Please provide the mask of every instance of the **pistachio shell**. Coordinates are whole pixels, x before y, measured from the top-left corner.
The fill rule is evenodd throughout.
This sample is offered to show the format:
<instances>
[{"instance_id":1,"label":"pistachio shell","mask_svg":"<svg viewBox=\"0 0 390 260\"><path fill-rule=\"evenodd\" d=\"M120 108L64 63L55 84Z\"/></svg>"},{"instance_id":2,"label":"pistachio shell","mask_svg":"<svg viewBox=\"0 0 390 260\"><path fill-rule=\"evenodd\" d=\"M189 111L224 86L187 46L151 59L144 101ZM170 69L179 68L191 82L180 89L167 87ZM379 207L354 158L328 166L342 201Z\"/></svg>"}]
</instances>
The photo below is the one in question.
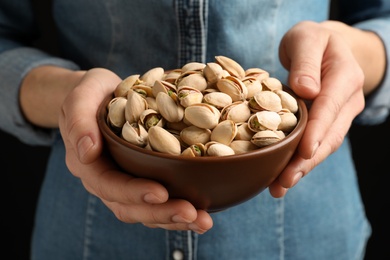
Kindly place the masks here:
<instances>
[{"instance_id":1,"label":"pistachio shell","mask_svg":"<svg viewBox=\"0 0 390 260\"><path fill-rule=\"evenodd\" d=\"M184 115L184 111L183 107L176 103L174 99L173 99L167 94L163 92L161 92L157 94L156 101L158 108L159 112L167 121L172 122L178 122L182 120Z\"/></svg>"},{"instance_id":2,"label":"pistachio shell","mask_svg":"<svg viewBox=\"0 0 390 260\"><path fill-rule=\"evenodd\" d=\"M236 154L240 154L255 150L259 148L259 147L254 144L250 141L246 140L233 140L230 144L229 146L232 148L235 153Z\"/></svg>"},{"instance_id":3,"label":"pistachio shell","mask_svg":"<svg viewBox=\"0 0 390 260\"><path fill-rule=\"evenodd\" d=\"M199 143L195 143L197 144L193 144L185 149L183 151L181 154L182 156L191 157L201 157L206 155L206 149L204 145L205 144Z\"/></svg>"},{"instance_id":4,"label":"pistachio shell","mask_svg":"<svg viewBox=\"0 0 390 260\"><path fill-rule=\"evenodd\" d=\"M162 80L162 79L164 75L164 69L161 67L155 67L145 72L140 78L141 81L142 79L143 84L149 86L153 86L156 80Z\"/></svg>"},{"instance_id":5,"label":"pistachio shell","mask_svg":"<svg viewBox=\"0 0 390 260\"><path fill-rule=\"evenodd\" d=\"M298 120L294 113L292 113L287 110L283 110L278 113L281 119L281 122L278 127L278 130L289 133L290 132L294 129L296 125Z\"/></svg>"},{"instance_id":6,"label":"pistachio shell","mask_svg":"<svg viewBox=\"0 0 390 260\"><path fill-rule=\"evenodd\" d=\"M275 93L271 91L259 91L261 92L257 92L250 100L249 102L249 106L253 112L265 110L277 112L281 110L282 108L281 100L279 96Z\"/></svg>"},{"instance_id":7,"label":"pistachio shell","mask_svg":"<svg viewBox=\"0 0 390 260\"><path fill-rule=\"evenodd\" d=\"M262 85L260 81L254 77L250 76L251 77L246 77L241 81L246 85L248 92L247 96L246 98L248 99L252 97L258 92L262 91Z\"/></svg>"},{"instance_id":8,"label":"pistachio shell","mask_svg":"<svg viewBox=\"0 0 390 260\"><path fill-rule=\"evenodd\" d=\"M211 141L215 141L226 145L230 145L237 133L237 126L235 122L231 120L226 120L222 121L212 130L210 138Z\"/></svg>"},{"instance_id":9,"label":"pistachio shell","mask_svg":"<svg viewBox=\"0 0 390 260\"><path fill-rule=\"evenodd\" d=\"M245 85L239 78L231 76L227 76L227 77L220 79L216 84L218 89L222 92L227 94L232 97L233 102L236 101L242 101L246 99L248 92L247 88Z\"/></svg>"},{"instance_id":10,"label":"pistachio shell","mask_svg":"<svg viewBox=\"0 0 390 260\"><path fill-rule=\"evenodd\" d=\"M127 96L127 92L133 87L133 85L137 84L141 81L139 79L140 75L138 74L133 74L135 75L131 75L126 78L119 83L114 91L114 96L116 97L123 96L121 97L125 97Z\"/></svg>"},{"instance_id":11,"label":"pistachio shell","mask_svg":"<svg viewBox=\"0 0 390 260\"><path fill-rule=\"evenodd\" d=\"M132 90L129 90L127 96L127 100L125 112L125 119L131 123L136 122L138 121L141 114L144 110L148 109L148 104L144 98L136 92Z\"/></svg>"},{"instance_id":12,"label":"pistachio shell","mask_svg":"<svg viewBox=\"0 0 390 260\"><path fill-rule=\"evenodd\" d=\"M110 125L114 128L118 130L119 129L124 125L126 121L125 116L125 109L127 101L127 99L123 97L114 97L110 102L108 108L108 113L107 118Z\"/></svg>"},{"instance_id":13,"label":"pistachio shell","mask_svg":"<svg viewBox=\"0 0 390 260\"><path fill-rule=\"evenodd\" d=\"M132 85L132 90L133 90L145 98L148 97L153 97L152 88L153 87L146 85L142 84Z\"/></svg>"},{"instance_id":14,"label":"pistachio shell","mask_svg":"<svg viewBox=\"0 0 390 260\"><path fill-rule=\"evenodd\" d=\"M212 129L218 124L220 116L220 113L218 109L213 106L212 106L208 104L203 103L199 104L195 104L185 108L184 114L184 118L190 123L198 127L208 129Z\"/></svg>"},{"instance_id":15,"label":"pistachio shell","mask_svg":"<svg viewBox=\"0 0 390 260\"><path fill-rule=\"evenodd\" d=\"M226 156L233 155L235 154L233 149L229 146L221 143L210 141L212 142L209 142L205 145L207 149L205 153L209 156Z\"/></svg>"},{"instance_id":16,"label":"pistachio shell","mask_svg":"<svg viewBox=\"0 0 390 260\"><path fill-rule=\"evenodd\" d=\"M229 105L224 107L221 111L221 119L224 120L231 120L237 123L241 123L247 121L250 117L252 115L247 102L240 101L236 101Z\"/></svg>"},{"instance_id":17,"label":"pistachio shell","mask_svg":"<svg viewBox=\"0 0 390 260\"><path fill-rule=\"evenodd\" d=\"M197 89L192 87L186 86L180 86L177 91L178 93L178 99L180 103L183 107L187 107L193 104L202 103L203 98L203 94Z\"/></svg>"},{"instance_id":18,"label":"pistachio shell","mask_svg":"<svg viewBox=\"0 0 390 260\"><path fill-rule=\"evenodd\" d=\"M261 112L257 112L251 116L248 120L248 126L252 131L256 132L266 130L277 130L278 127L281 121L281 119L277 112L269 111L259 111Z\"/></svg>"},{"instance_id":19,"label":"pistachio shell","mask_svg":"<svg viewBox=\"0 0 390 260\"><path fill-rule=\"evenodd\" d=\"M177 80L176 84L178 88L182 86L187 86L192 87L201 91L205 90L207 87L207 82L205 78L203 76L201 72L188 71L188 72L183 73Z\"/></svg>"},{"instance_id":20,"label":"pistachio shell","mask_svg":"<svg viewBox=\"0 0 390 260\"><path fill-rule=\"evenodd\" d=\"M227 94L222 92L210 92L206 94L204 94L203 98L203 102L214 106L219 109L223 109L225 107L229 105L233 102L231 97Z\"/></svg>"},{"instance_id":21,"label":"pistachio shell","mask_svg":"<svg viewBox=\"0 0 390 260\"><path fill-rule=\"evenodd\" d=\"M181 69L174 69L169 71L164 74L163 80L172 84L174 84L181 74L182 73Z\"/></svg>"},{"instance_id":22,"label":"pistachio shell","mask_svg":"<svg viewBox=\"0 0 390 260\"><path fill-rule=\"evenodd\" d=\"M241 123L237 124L237 133L235 137L235 140L243 140L250 141L255 132L254 132L248 127L248 123L246 122Z\"/></svg>"},{"instance_id":23,"label":"pistachio shell","mask_svg":"<svg viewBox=\"0 0 390 260\"><path fill-rule=\"evenodd\" d=\"M156 80L152 88L152 93L154 97L158 97L157 96L159 92L163 92L169 95L170 96L177 93L177 87L173 84L164 80Z\"/></svg>"},{"instance_id":24,"label":"pistachio shell","mask_svg":"<svg viewBox=\"0 0 390 260\"><path fill-rule=\"evenodd\" d=\"M245 71L239 63L232 59L228 57L224 56L215 56L215 59L217 63L221 65L221 67L228 71L230 75L234 76L241 79L245 77Z\"/></svg>"},{"instance_id":25,"label":"pistachio shell","mask_svg":"<svg viewBox=\"0 0 390 260\"><path fill-rule=\"evenodd\" d=\"M263 89L266 89L272 91L281 90L282 88L282 83L276 78L272 77L268 77L268 78L262 80Z\"/></svg>"},{"instance_id":26,"label":"pistachio shell","mask_svg":"<svg viewBox=\"0 0 390 260\"><path fill-rule=\"evenodd\" d=\"M280 97L281 101L282 108L287 109L291 112L295 114L298 110L298 105L297 101L292 95L287 92L283 90L276 90L275 93Z\"/></svg>"},{"instance_id":27,"label":"pistachio shell","mask_svg":"<svg viewBox=\"0 0 390 260\"><path fill-rule=\"evenodd\" d=\"M127 120L126 122L123 126L121 133L122 138L127 141L135 145L142 147L146 146L147 142L148 133L146 129L140 124L134 123L129 123Z\"/></svg>"},{"instance_id":28,"label":"pistachio shell","mask_svg":"<svg viewBox=\"0 0 390 260\"><path fill-rule=\"evenodd\" d=\"M163 117L156 111L152 109L146 109L141 113L139 121L144 126L147 131L153 126L157 126L164 127L165 121Z\"/></svg>"},{"instance_id":29,"label":"pistachio shell","mask_svg":"<svg viewBox=\"0 0 390 260\"><path fill-rule=\"evenodd\" d=\"M199 62L189 62L182 66L181 71L182 69L182 73L184 73L188 71L203 71L204 67L206 66L206 64Z\"/></svg>"},{"instance_id":30,"label":"pistachio shell","mask_svg":"<svg viewBox=\"0 0 390 260\"><path fill-rule=\"evenodd\" d=\"M266 71L266 70L259 68L250 68L245 71L245 76L248 77L254 77L260 82L261 82L265 79L269 77L269 72Z\"/></svg>"},{"instance_id":31,"label":"pistachio shell","mask_svg":"<svg viewBox=\"0 0 390 260\"><path fill-rule=\"evenodd\" d=\"M181 145L178 139L173 135L169 132L163 128L158 126L154 126L149 129L148 133L148 137L149 143L151 147L154 151L176 155L180 155L181 153Z\"/></svg>"},{"instance_id":32,"label":"pistachio shell","mask_svg":"<svg viewBox=\"0 0 390 260\"><path fill-rule=\"evenodd\" d=\"M276 131L268 130L263 130L265 131L260 131L255 134L252 138L251 142L257 146L259 147L263 147L276 143L283 139L279 136L279 135L274 132Z\"/></svg>"},{"instance_id":33,"label":"pistachio shell","mask_svg":"<svg viewBox=\"0 0 390 260\"><path fill-rule=\"evenodd\" d=\"M209 87L215 84L218 80L222 78L223 76L224 75L222 66L215 62L210 62L208 63L207 63L203 70L203 76L205 77Z\"/></svg>"},{"instance_id":34,"label":"pistachio shell","mask_svg":"<svg viewBox=\"0 0 390 260\"><path fill-rule=\"evenodd\" d=\"M182 141L188 145L192 145L198 143L202 143L204 144L210 141L211 131L212 130L197 127L197 126L192 125L194 126L189 126L183 129L180 133L180 137Z\"/></svg>"}]
</instances>

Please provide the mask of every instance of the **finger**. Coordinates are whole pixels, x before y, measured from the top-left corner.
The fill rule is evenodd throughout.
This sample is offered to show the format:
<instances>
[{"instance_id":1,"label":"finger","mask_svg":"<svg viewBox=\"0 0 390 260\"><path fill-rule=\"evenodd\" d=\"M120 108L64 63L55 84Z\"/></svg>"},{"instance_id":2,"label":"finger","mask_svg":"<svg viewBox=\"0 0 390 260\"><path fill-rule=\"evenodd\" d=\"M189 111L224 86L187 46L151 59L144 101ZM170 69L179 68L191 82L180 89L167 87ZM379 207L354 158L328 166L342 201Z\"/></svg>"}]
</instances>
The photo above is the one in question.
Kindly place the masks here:
<instances>
[{"instance_id":1,"label":"finger","mask_svg":"<svg viewBox=\"0 0 390 260\"><path fill-rule=\"evenodd\" d=\"M120 172L111 160L110 158L102 157L90 164L86 165L80 164L74 153L69 153L66 158L68 166L71 172L82 173L82 176L74 175L80 178L84 186L89 192L102 199L112 202L117 202L125 204L144 203L163 203L167 201L169 196L165 187L159 183L154 181L142 178L136 178L126 173Z\"/></svg>"},{"instance_id":2,"label":"finger","mask_svg":"<svg viewBox=\"0 0 390 260\"><path fill-rule=\"evenodd\" d=\"M187 201L183 200L175 199L171 199L162 204L146 204L144 203L127 205L122 203L113 202L107 201L103 201L114 213L117 218L122 221L126 223L141 223L153 225L184 223L189 224L196 220L197 216L197 212L193 205Z\"/></svg>"},{"instance_id":3,"label":"finger","mask_svg":"<svg viewBox=\"0 0 390 260\"><path fill-rule=\"evenodd\" d=\"M96 113L99 106L103 99L113 91L116 85L120 83L120 78L108 70L99 69L89 70L79 86L74 89L69 95L62 106L62 112L60 118L60 129L67 149L74 147L77 155L80 160L85 163L89 163L95 159L101 152L102 146L100 134L96 119Z\"/></svg>"},{"instance_id":4,"label":"finger","mask_svg":"<svg viewBox=\"0 0 390 260\"><path fill-rule=\"evenodd\" d=\"M297 154L294 155L294 157L278 178L278 182L274 186L281 185L279 187L290 188L296 185L300 179L306 175L319 164L338 149L342 143L349 129L355 113L357 113L352 111L360 111L356 108L363 102L364 98L362 94L358 92L356 92L345 107L344 106L336 120L329 130L320 146L318 148L314 156L310 159L306 159Z\"/></svg>"},{"instance_id":5,"label":"finger","mask_svg":"<svg viewBox=\"0 0 390 260\"><path fill-rule=\"evenodd\" d=\"M199 234L203 234L205 233L212 228L213 224L213 221L211 217L207 212L202 210L198 210L197 213L197 218L194 222L190 223L184 223L162 224L143 224L146 226L152 228L163 228L169 230L191 230Z\"/></svg>"},{"instance_id":6,"label":"finger","mask_svg":"<svg viewBox=\"0 0 390 260\"><path fill-rule=\"evenodd\" d=\"M328 37L327 33L319 34L315 32L321 29L317 23L311 22L302 22L293 27L282 39L279 50L279 54L281 62L285 68L289 70L289 84L296 94L305 99L313 99L319 93L321 81L321 67L324 50L326 49Z\"/></svg>"},{"instance_id":7,"label":"finger","mask_svg":"<svg viewBox=\"0 0 390 260\"><path fill-rule=\"evenodd\" d=\"M340 115L341 111L347 104L353 95L361 95L363 98L362 86L364 79L363 74L354 59L350 56L345 54L347 51L346 49L343 55L339 50L329 51L328 55L336 56L328 58L333 61L325 66L323 74L322 88L320 93L312 104L310 108L307 125L302 139L298 148L300 154L303 158L308 159L312 157L321 143L325 136L334 126L337 119ZM359 112L363 109L364 103L362 98L361 101L354 104L354 106L350 106L348 112L344 112L350 117L346 118L344 122L337 121L341 124L348 125Z\"/></svg>"}]
</instances>

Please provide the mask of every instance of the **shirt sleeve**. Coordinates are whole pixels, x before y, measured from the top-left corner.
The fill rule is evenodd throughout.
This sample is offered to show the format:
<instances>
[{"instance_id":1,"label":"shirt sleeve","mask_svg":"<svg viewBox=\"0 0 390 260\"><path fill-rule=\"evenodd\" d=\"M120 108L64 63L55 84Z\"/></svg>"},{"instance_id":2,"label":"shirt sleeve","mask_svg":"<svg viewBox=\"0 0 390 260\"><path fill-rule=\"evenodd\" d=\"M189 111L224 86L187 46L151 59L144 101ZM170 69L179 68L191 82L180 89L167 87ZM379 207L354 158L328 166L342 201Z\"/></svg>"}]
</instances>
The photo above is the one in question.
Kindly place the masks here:
<instances>
[{"instance_id":1,"label":"shirt sleeve","mask_svg":"<svg viewBox=\"0 0 390 260\"><path fill-rule=\"evenodd\" d=\"M57 129L48 129L37 127L27 121L22 113L19 104L19 87L22 80L28 71L35 67L43 65L54 65L75 70L79 67L72 62L58 58L52 57L45 53L36 49L25 47L21 47L4 52L0 54L0 87L1 91L0 100L0 129L15 136L21 141L27 144L34 145L50 145L54 138Z\"/></svg>"},{"instance_id":2,"label":"shirt sleeve","mask_svg":"<svg viewBox=\"0 0 390 260\"><path fill-rule=\"evenodd\" d=\"M387 64L384 77L380 85L373 93L366 97L366 102L365 109L355 118L355 123L362 124L371 125L383 123L389 117L390 109L390 65L389 67L390 56L390 1L386 0L357 0L353 1L349 0L339 0L339 16L340 20L357 28L364 30L375 32L380 37L384 44L386 52L386 58Z\"/></svg>"},{"instance_id":3,"label":"shirt sleeve","mask_svg":"<svg viewBox=\"0 0 390 260\"><path fill-rule=\"evenodd\" d=\"M71 61L52 56L42 51L32 47L34 42L39 37L39 29L35 20L34 11L30 1L26 0L0 0L0 89L1 93L0 98L0 128L1 130L14 136L24 143L31 145L49 145L53 142L55 134L59 129L48 129L37 127L27 121L21 112L19 101L19 89L22 81L26 74L32 69L38 66L45 65L53 65L75 70L79 69L77 65Z\"/></svg>"},{"instance_id":4,"label":"shirt sleeve","mask_svg":"<svg viewBox=\"0 0 390 260\"><path fill-rule=\"evenodd\" d=\"M366 98L366 104L365 108L361 114L356 118L355 122L359 124L376 124L383 123L388 118L390 109L390 67L388 63L390 60L390 17L385 18L374 19L356 24L355 26L361 29L366 30L373 31L378 34L381 38L385 46L386 50L386 57L387 63L384 77L380 86L371 94Z\"/></svg>"}]
</instances>

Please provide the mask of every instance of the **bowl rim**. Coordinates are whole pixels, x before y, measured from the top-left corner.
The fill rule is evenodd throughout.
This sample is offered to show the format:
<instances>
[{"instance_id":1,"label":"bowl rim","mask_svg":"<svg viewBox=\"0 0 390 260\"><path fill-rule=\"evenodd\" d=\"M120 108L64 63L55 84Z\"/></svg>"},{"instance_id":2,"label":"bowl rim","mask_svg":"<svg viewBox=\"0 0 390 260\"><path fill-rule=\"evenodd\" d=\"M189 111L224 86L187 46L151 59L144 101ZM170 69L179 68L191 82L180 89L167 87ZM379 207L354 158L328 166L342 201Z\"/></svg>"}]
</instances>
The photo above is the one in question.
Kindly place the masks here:
<instances>
[{"instance_id":1,"label":"bowl rim","mask_svg":"<svg viewBox=\"0 0 390 260\"><path fill-rule=\"evenodd\" d=\"M308 118L308 112L307 107L303 99L299 98L288 86L282 85L285 91L287 87L287 91L294 96L298 103L298 111L296 112L298 116L298 120L297 124L291 132L283 139L276 143L250 151L244 153L224 156L213 156L191 157L176 155L149 150L130 143L125 140L113 132L111 128L108 126L106 118L107 116L107 104L114 96L111 94L104 98L97 111L97 119L99 128L102 134L123 146L134 150L143 154L172 160L187 161L210 162L216 161L221 162L235 160L241 160L248 157L255 156L268 153L278 149L286 144L290 142L290 140L295 138L300 134L299 129L303 131L305 130Z\"/></svg>"}]
</instances>

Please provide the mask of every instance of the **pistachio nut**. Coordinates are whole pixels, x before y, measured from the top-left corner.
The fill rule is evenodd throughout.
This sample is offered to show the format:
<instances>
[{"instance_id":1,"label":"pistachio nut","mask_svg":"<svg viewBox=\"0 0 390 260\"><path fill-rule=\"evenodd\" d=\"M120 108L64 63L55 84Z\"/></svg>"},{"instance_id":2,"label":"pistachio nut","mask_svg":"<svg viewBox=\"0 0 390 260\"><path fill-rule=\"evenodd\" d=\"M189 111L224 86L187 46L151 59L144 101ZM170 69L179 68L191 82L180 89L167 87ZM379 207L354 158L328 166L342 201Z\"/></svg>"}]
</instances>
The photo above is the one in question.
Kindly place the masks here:
<instances>
[{"instance_id":1,"label":"pistachio nut","mask_svg":"<svg viewBox=\"0 0 390 260\"><path fill-rule=\"evenodd\" d=\"M162 80L162 79L164 75L164 69L161 67L156 67L146 71L142 76L141 74L140 79L144 85L151 86L153 86L155 81L158 80Z\"/></svg>"},{"instance_id":2,"label":"pistachio nut","mask_svg":"<svg viewBox=\"0 0 390 260\"><path fill-rule=\"evenodd\" d=\"M231 104L224 107L221 111L221 120L231 120L237 123L245 122L249 119L251 115L251 111L248 105L248 101L236 101Z\"/></svg>"},{"instance_id":3,"label":"pistachio nut","mask_svg":"<svg viewBox=\"0 0 390 260\"><path fill-rule=\"evenodd\" d=\"M232 148L235 154L241 154L258 149L259 147L251 142L250 140L233 140L230 144L229 146Z\"/></svg>"},{"instance_id":4,"label":"pistachio nut","mask_svg":"<svg viewBox=\"0 0 390 260\"><path fill-rule=\"evenodd\" d=\"M200 90L197 89L193 87L187 86L180 86L177 91L178 95L178 99L180 103L183 107L187 107L193 104L202 103L203 97L203 95Z\"/></svg>"},{"instance_id":5,"label":"pistachio nut","mask_svg":"<svg viewBox=\"0 0 390 260\"><path fill-rule=\"evenodd\" d=\"M148 136L148 132L147 131L141 124L137 123L130 123L126 121L122 128L121 134L122 138L130 143L131 143L140 147L145 147L147 143Z\"/></svg>"},{"instance_id":6,"label":"pistachio nut","mask_svg":"<svg viewBox=\"0 0 390 260\"><path fill-rule=\"evenodd\" d=\"M210 141L211 131L211 130L203 128L200 128L194 125L185 128L180 131L180 137L182 141L188 145L192 145L198 143L202 143L204 144Z\"/></svg>"},{"instance_id":7,"label":"pistachio nut","mask_svg":"<svg viewBox=\"0 0 390 260\"><path fill-rule=\"evenodd\" d=\"M281 121L277 129L287 133L291 132L295 127L296 126L298 121L297 118L294 113L292 113L288 110L286 109L284 109L278 112L278 113L281 119Z\"/></svg>"},{"instance_id":8,"label":"pistachio nut","mask_svg":"<svg viewBox=\"0 0 390 260\"><path fill-rule=\"evenodd\" d=\"M154 126L149 129L148 134L148 140L151 147L154 151L171 154L174 155L180 155L181 153L181 145L179 140L173 135L170 132L163 128L158 126Z\"/></svg>"},{"instance_id":9,"label":"pistachio nut","mask_svg":"<svg viewBox=\"0 0 390 260\"><path fill-rule=\"evenodd\" d=\"M213 141L211 141L205 144L206 150L206 154L209 156L226 156L233 155L235 154L233 149L229 146L224 144Z\"/></svg>"},{"instance_id":10,"label":"pistachio nut","mask_svg":"<svg viewBox=\"0 0 390 260\"><path fill-rule=\"evenodd\" d=\"M195 143L197 144L192 144L192 145L184 149L182 153L181 154L182 156L191 157L201 157L206 155L206 149L204 144L200 143Z\"/></svg>"},{"instance_id":11,"label":"pistachio nut","mask_svg":"<svg viewBox=\"0 0 390 260\"><path fill-rule=\"evenodd\" d=\"M259 147L264 147L275 143L278 142L283 139L283 138L274 131L270 130L263 130L265 131L260 131L253 135L252 139L251 140L252 143Z\"/></svg>"},{"instance_id":12,"label":"pistachio nut","mask_svg":"<svg viewBox=\"0 0 390 260\"><path fill-rule=\"evenodd\" d=\"M107 120L109 124L115 131L116 133L124 125L126 121L125 116L125 109L127 101L127 99L123 97L114 97L110 102L108 106L108 109Z\"/></svg>"},{"instance_id":13,"label":"pistachio nut","mask_svg":"<svg viewBox=\"0 0 390 260\"><path fill-rule=\"evenodd\" d=\"M156 111L152 109L146 109L140 114L140 118L139 120L146 130L147 131L153 126L157 126L164 127L165 121L163 117Z\"/></svg>"},{"instance_id":14,"label":"pistachio nut","mask_svg":"<svg viewBox=\"0 0 390 260\"><path fill-rule=\"evenodd\" d=\"M177 78L176 85L178 88L182 86L189 86L199 90L200 91L202 91L206 89L208 84L205 78L202 74L202 72L194 71L188 71L183 73Z\"/></svg>"},{"instance_id":15,"label":"pistachio nut","mask_svg":"<svg viewBox=\"0 0 390 260\"><path fill-rule=\"evenodd\" d=\"M128 91L127 97L127 101L125 111L125 119L131 123L136 122L138 121L141 114L144 110L148 109L148 104L144 98L136 92L131 89L131 90Z\"/></svg>"},{"instance_id":16,"label":"pistachio nut","mask_svg":"<svg viewBox=\"0 0 390 260\"><path fill-rule=\"evenodd\" d=\"M283 90L275 90L277 91L273 91L280 97L281 101L281 104L283 109L286 109L295 114L298 110L298 104L296 99L289 93Z\"/></svg>"},{"instance_id":17,"label":"pistachio nut","mask_svg":"<svg viewBox=\"0 0 390 260\"><path fill-rule=\"evenodd\" d=\"M191 124L201 128L210 129L212 129L218 124L221 112L218 109L211 105L203 103L199 103L201 104L194 104L184 109L184 116L185 120Z\"/></svg>"},{"instance_id":18,"label":"pistachio nut","mask_svg":"<svg viewBox=\"0 0 390 260\"><path fill-rule=\"evenodd\" d=\"M246 86L239 78L232 76L228 76L219 80L216 84L218 89L222 92L227 94L232 97L233 102L236 101L241 101L246 100L248 92L248 90Z\"/></svg>"},{"instance_id":19,"label":"pistachio nut","mask_svg":"<svg viewBox=\"0 0 390 260\"><path fill-rule=\"evenodd\" d=\"M279 125L281 121L281 119L278 113L273 111L259 111L261 112L257 112L251 116L248 120L248 126L252 131L256 132L266 130L277 130Z\"/></svg>"},{"instance_id":20,"label":"pistachio nut","mask_svg":"<svg viewBox=\"0 0 390 260\"><path fill-rule=\"evenodd\" d=\"M255 93L253 97L249 100L249 105L250 109L254 112L265 110L277 112L281 110L282 108L281 100L280 98L275 92L271 91L260 91L256 93Z\"/></svg>"},{"instance_id":21,"label":"pistachio nut","mask_svg":"<svg viewBox=\"0 0 390 260\"><path fill-rule=\"evenodd\" d=\"M263 79L261 82L263 86L263 89L272 91L281 90L282 88L282 83L277 78L271 77L270 77Z\"/></svg>"},{"instance_id":22,"label":"pistachio nut","mask_svg":"<svg viewBox=\"0 0 390 260\"><path fill-rule=\"evenodd\" d=\"M117 86L114 91L114 96L116 97L123 96L121 97L126 97L127 95L127 93L132 87L140 82L139 78L140 76L139 74L135 74L129 76L120 82Z\"/></svg>"},{"instance_id":23,"label":"pistachio nut","mask_svg":"<svg viewBox=\"0 0 390 260\"><path fill-rule=\"evenodd\" d=\"M221 110L225 107L229 105L233 102L231 97L227 94L222 92L212 91L214 92L205 93L203 97L203 102L214 106L218 109Z\"/></svg>"},{"instance_id":24,"label":"pistachio nut","mask_svg":"<svg viewBox=\"0 0 390 260\"><path fill-rule=\"evenodd\" d=\"M237 124L237 133L235 137L235 140L243 140L250 141L255 132L254 132L248 127L248 123L246 122L242 122Z\"/></svg>"},{"instance_id":25,"label":"pistachio nut","mask_svg":"<svg viewBox=\"0 0 390 260\"><path fill-rule=\"evenodd\" d=\"M162 92L161 92L157 94L156 101L159 112L168 122L178 122L182 120L184 115L184 108L166 93Z\"/></svg>"},{"instance_id":26,"label":"pistachio nut","mask_svg":"<svg viewBox=\"0 0 390 260\"><path fill-rule=\"evenodd\" d=\"M215 141L226 145L230 145L237 133L237 126L235 122L231 120L222 120L211 132L210 139L211 141Z\"/></svg>"},{"instance_id":27,"label":"pistachio nut","mask_svg":"<svg viewBox=\"0 0 390 260\"><path fill-rule=\"evenodd\" d=\"M245 71L240 64L231 58L224 56L215 56L215 59L218 64L220 64L223 69L229 72L229 74L240 79L244 78L245 76Z\"/></svg>"}]
</instances>

